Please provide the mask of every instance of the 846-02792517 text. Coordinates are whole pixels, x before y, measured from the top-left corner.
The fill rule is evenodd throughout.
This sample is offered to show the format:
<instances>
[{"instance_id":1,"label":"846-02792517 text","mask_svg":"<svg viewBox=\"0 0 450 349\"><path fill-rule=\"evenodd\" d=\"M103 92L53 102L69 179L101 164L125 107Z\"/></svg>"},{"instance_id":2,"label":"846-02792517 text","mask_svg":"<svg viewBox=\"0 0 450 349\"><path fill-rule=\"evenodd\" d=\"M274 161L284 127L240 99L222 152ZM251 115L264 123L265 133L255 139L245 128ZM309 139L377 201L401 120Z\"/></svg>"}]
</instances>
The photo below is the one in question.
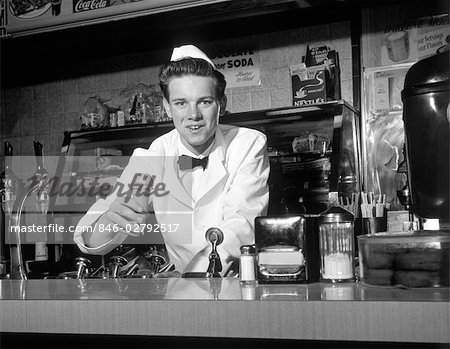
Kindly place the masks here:
<instances>
[{"instance_id":1,"label":"846-02792517 text","mask_svg":"<svg viewBox=\"0 0 450 349\"><path fill-rule=\"evenodd\" d=\"M175 223L171 224L167 224L161 223L163 224L153 223L154 224L146 223L140 223L142 224L136 223L132 224L126 224L124 228L116 224L112 224L106 225L102 224L98 224L96 228L101 232L119 232L123 231L135 233L141 233L143 234L147 232L164 233L166 232L171 233L177 232L179 225Z\"/></svg>"},{"instance_id":2,"label":"846-02792517 text","mask_svg":"<svg viewBox=\"0 0 450 349\"><path fill-rule=\"evenodd\" d=\"M179 224L160 224L156 223L152 224L148 223L137 224L139 223L131 224L126 224L124 228L121 227L117 224L95 224L91 226L77 226L73 225L69 226L53 223L42 225L34 224L15 226L11 226L11 232L34 233L62 233L66 232L73 233L79 231L85 232L97 230L101 232L119 232L124 231L144 234L146 232L164 233L167 232L172 233L177 232L179 228Z\"/></svg>"}]
</instances>

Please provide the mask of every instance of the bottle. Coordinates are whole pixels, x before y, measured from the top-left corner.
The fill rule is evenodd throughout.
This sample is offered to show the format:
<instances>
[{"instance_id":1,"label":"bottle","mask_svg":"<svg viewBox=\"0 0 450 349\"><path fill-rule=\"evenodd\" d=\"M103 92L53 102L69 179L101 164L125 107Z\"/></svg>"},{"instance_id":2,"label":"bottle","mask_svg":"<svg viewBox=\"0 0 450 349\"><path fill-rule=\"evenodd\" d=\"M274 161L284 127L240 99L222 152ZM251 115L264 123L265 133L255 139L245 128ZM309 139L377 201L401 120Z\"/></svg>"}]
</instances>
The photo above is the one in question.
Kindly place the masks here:
<instances>
[{"instance_id":1,"label":"bottle","mask_svg":"<svg viewBox=\"0 0 450 349\"><path fill-rule=\"evenodd\" d=\"M13 208L14 203L16 199L16 193L17 189L18 181L16 176L12 170L12 165L13 148L9 142L5 142L5 168L0 177L0 198L3 211L7 214L12 214Z\"/></svg>"},{"instance_id":2,"label":"bottle","mask_svg":"<svg viewBox=\"0 0 450 349\"><path fill-rule=\"evenodd\" d=\"M125 119L124 112L121 110L120 109L117 113L117 126L124 126L125 124Z\"/></svg>"},{"instance_id":3,"label":"bottle","mask_svg":"<svg viewBox=\"0 0 450 349\"><path fill-rule=\"evenodd\" d=\"M151 119L152 119L150 111L150 107L148 103L147 104L146 99L142 92L141 91L138 95L137 93L136 114L137 118L142 124L146 124L152 121Z\"/></svg>"},{"instance_id":4,"label":"bottle","mask_svg":"<svg viewBox=\"0 0 450 349\"><path fill-rule=\"evenodd\" d=\"M255 247L252 245L243 245L240 249L241 254L240 259L240 273L239 271L241 285L248 285L248 284L252 285L256 283L255 266Z\"/></svg>"},{"instance_id":5,"label":"bottle","mask_svg":"<svg viewBox=\"0 0 450 349\"><path fill-rule=\"evenodd\" d=\"M117 127L117 117L116 112L115 114L114 112L109 114L110 117L109 122L110 127Z\"/></svg>"}]
</instances>

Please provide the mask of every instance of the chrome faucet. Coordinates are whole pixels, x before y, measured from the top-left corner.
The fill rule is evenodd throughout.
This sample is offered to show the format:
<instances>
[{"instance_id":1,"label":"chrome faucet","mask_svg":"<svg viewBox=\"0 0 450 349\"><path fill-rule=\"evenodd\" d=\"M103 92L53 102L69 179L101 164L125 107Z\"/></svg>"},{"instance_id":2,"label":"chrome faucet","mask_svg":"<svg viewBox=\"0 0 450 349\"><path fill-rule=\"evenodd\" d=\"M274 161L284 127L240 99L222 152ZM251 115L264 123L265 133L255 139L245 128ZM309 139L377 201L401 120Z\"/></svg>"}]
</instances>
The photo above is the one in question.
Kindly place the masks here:
<instances>
[{"instance_id":1,"label":"chrome faucet","mask_svg":"<svg viewBox=\"0 0 450 349\"><path fill-rule=\"evenodd\" d=\"M90 264L91 264L90 260L84 257L78 257L74 260L76 260L77 270L76 279L80 279L84 278L85 274L87 274L86 271L87 271Z\"/></svg>"},{"instance_id":2,"label":"chrome faucet","mask_svg":"<svg viewBox=\"0 0 450 349\"><path fill-rule=\"evenodd\" d=\"M204 259L206 256L207 251L206 247L199 252L191 261L185 269L181 277L186 278L199 278L197 277L206 278L212 278L221 277L222 265L219 255L217 251L217 247L223 242L224 236L222 231L219 228L213 227L207 230L205 234L205 240L211 244L211 251L208 257L209 263L206 272L197 271L204 267Z\"/></svg>"},{"instance_id":3,"label":"chrome faucet","mask_svg":"<svg viewBox=\"0 0 450 349\"><path fill-rule=\"evenodd\" d=\"M122 256L113 256L109 259L111 259L112 269L112 278L118 278L119 276L119 269L127 263L127 259Z\"/></svg>"},{"instance_id":4,"label":"chrome faucet","mask_svg":"<svg viewBox=\"0 0 450 349\"><path fill-rule=\"evenodd\" d=\"M34 143L34 148L37 165L36 173L31 177L31 183L18 197L14 204L11 216L10 217L10 228L16 235L16 239L15 244L11 244L11 279L27 279L27 277L23 262L21 235L21 218L24 207L27 200L33 193L37 193L37 208L41 214L46 214L48 210L49 196L49 175L43 164L43 147L41 143L35 140Z\"/></svg>"}]
</instances>

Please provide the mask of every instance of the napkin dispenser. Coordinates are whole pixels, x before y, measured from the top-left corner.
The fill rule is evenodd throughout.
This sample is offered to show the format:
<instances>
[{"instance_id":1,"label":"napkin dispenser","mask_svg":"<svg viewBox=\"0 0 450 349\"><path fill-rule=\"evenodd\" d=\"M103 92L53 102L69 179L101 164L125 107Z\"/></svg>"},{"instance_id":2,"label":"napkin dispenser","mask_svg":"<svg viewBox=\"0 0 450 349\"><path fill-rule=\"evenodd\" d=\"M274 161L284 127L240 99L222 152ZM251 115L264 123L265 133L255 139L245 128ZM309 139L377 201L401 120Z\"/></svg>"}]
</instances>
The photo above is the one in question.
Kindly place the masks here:
<instances>
[{"instance_id":1,"label":"napkin dispenser","mask_svg":"<svg viewBox=\"0 0 450 349\"><path fill-rule=\"evenodd\" d=\"M266 216L256 217L255 222L255 240L257 260L257 278L259 283L301 283L318 282L320 275L320 258L319 249L318 216L304 215L281 215L279 216Z\"/></svg>"}]
</instances>

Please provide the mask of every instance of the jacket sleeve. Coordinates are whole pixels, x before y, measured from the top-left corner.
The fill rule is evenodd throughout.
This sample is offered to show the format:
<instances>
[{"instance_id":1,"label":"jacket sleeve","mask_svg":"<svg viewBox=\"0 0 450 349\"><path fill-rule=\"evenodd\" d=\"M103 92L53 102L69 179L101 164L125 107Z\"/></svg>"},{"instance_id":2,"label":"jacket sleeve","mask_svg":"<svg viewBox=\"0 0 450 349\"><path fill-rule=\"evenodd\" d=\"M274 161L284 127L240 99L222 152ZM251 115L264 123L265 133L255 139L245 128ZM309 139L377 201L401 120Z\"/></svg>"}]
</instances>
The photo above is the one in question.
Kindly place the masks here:
<instances>
[{"instance_id":1,"label":"jacket sleeve","mask_svg":"<svg viewBox=\"0 0 450 349\"><path fill-rule=\"evenodd\" d=\"M270 165L267 151L266 138L264 134L258 132L255 137L245 137L244 143L239 145L239 151L243 156L236 170L236 173L224 197L223 212L223 220L219 228L224 232L224 241L218 248L222 260L226 263L240 256L240 245L254 244L255 240L254 229L254 221L257 216L265 215L267 212L269 197L269 191L267 182L270 170Z\"/></svg>"},{"instance_id":2,"label":"jacket sleeve","mask_svg":"<svg viewBox=\"0 0 450 349\"><path fill-rule=\"evenodd\" d=\"M76 227L73 239L83 253L104 255L122 243L126 239L127 235L123 233L118 233L111 239L102 245L94 247L90 247L86 245L83 238L83 234L90 231L94 231L95 228L102 229L97 225L100 217L106 212L117 197L119 193L126 193L129 189L129 184L132 183L134 176L138 173L143 173L149 171L144 164L151 162L153 157L159 152L159 147L156 140L149 149L139 148L135 149L120 177L116 181L113 191L104 199L99 199L91 206L86 214L81 218Z\"/></svg>"}]
</instances>

